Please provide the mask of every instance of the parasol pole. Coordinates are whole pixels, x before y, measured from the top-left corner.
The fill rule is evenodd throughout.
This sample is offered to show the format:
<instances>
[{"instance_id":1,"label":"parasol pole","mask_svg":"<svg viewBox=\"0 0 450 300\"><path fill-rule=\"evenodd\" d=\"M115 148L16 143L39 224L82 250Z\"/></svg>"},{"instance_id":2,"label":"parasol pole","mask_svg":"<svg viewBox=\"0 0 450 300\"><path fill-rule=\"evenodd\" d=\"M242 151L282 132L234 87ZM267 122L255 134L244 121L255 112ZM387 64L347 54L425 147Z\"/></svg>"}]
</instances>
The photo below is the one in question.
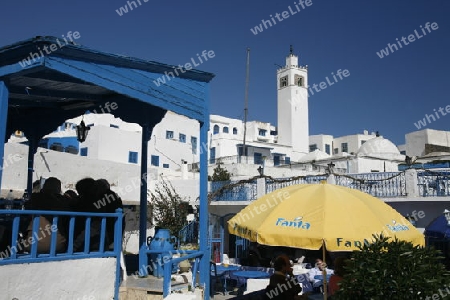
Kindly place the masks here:
<instances>
[{"instance_id":1,"label":"parasol pole","mask_svg":"<svg viewBox=\"0 0 450 300\"><path fill-rule=\"evenodd\" d=\"M324 294L324 300L328 299L327 298L327 279L326 274L327 276L326 269L326 255L325 246L325 242L323 239L323 247L322 245L323 253L323 262L325 265L325 266L322 271L323 279L323 283L324 291L323 296Z\"/></svg>"}]
</instances>

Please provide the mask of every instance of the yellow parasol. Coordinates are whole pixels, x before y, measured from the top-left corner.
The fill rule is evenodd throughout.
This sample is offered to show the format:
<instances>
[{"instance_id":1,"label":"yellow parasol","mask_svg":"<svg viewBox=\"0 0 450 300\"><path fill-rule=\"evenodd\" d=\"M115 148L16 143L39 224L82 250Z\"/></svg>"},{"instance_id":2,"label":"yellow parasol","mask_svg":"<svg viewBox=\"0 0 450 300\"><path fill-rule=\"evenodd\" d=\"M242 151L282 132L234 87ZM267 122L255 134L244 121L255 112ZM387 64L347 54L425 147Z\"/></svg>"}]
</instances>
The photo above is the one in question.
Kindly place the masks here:
<instances>
[{"instance_id":1,"label":"yellow parasol","mask_svg":"<svg viewBox=\"0 0 450 300\"><path fill-rule=\"evenodd\" d=\"M387 237L396 237L401 240L409 241L416 245L425 246L424 235L418 230L406 219L395 210L381 200L363 192L345 187L325 183L323 184L307 184L295 185L277 190L258 199L253 202L228 221L228 228L230 233L264 245L279 246L317 250L324 246L323 250L334 251L351 251L356 250L365 243L370 243L374 234L381 234Z\"/></svg>"}]
</instances>

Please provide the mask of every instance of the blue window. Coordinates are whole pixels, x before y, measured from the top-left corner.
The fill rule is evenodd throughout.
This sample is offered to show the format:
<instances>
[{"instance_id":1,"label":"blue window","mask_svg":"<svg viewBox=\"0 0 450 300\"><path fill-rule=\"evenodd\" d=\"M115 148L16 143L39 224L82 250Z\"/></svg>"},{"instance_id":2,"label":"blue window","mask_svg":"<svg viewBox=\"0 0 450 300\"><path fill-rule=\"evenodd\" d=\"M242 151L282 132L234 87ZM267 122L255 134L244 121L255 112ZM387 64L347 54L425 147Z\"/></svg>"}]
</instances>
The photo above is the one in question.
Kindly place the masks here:
<instances>
[{"instance_id":1,"label":"blue window","mask_svg":"<svg viewBox=\"0 0 450 300\"><path fill-rule=\"evenodd\" d=\"M166 131L166 139L173 139L173 133L175 132L171 131Z\"/></svg>"},{"instance_id":2,"label":"blue window","mask_svg":"<svg viewBox=\"0 0 450 300\"><path fill-rule=\"evenodd\" d=\"M224 128L223 126L223 133L229 133L229 128L225 126Z\"/></svg>"},{"instance_id":3,"label":"blue window","mask_svg":"<svg viewBox=\"0 0 450 300\"><path fill-rule=\"evenodd\" d=\"M192 150L192 154L197 154L197 138L192 136L191 137L191 142Z\"/></svg>"},{"instance_id":4,"label":"blue window","mask_svg":"<svg viewBox=\"0 0 450 300\"><path fill-rule=\"evenodd\" d=\"M80 149L80 156L87 156L88 154L88 148L86 147L84 147Z\"/></svg>"},{"instance_id":5,"label":"blue window","mask_svg":"<svg viewBox=\"0 0 450 300\"><path fill-rule=\"evenodd\" d=\"M287 157L286 155L285 160L285 164L290 164L290 157Z\"/></svg>"},{"instance_id":6,"label":"blue window","mask_svg":"<svg viewBox=\"0 0 450 300\"><path fill-rule=\"evenodd\" d=\"M169 168L169 164L163 164L163 168Z\"/></svg>"},{"instance_id":7,"label":"blue window","mask_svg":"<svg viewBox=\"0 0 450 300\"><path fill-rule=\"evenodd\" d=\"M276 166L280 165L280 156L276 155L274 157L274 166Z\"/></svg>"},{"instance_id":8,"label":"blue window","mask_svg":"<svg viewBox=\"0 0 450 300\"><path fill-rule=\"evenodd\" d=\"M133 163L137 164L138 160L138 152L130 151L129 152L129 156L128 161L129 163Z\"/></svg>"},{"instance_id":9,"label":"blue window","mask_svg":"<svg viewBox=\"0 0 450 300\"><path fill-rule=\"evenodd\" d=\"M254 164L261 164L263 163L262 154L260 153L255 152L254 155Z\"/></svg>"},{"instance_id":10,"label":"blue window","mask_svg":"<svg viewBox=\"0 0 450 300\"><path fill-rule=\"evenodd\" d=\"M113 128L119 128L119 126L114 124L110 124L110 127Z\"/></svg>"},{"instance_id":11,"label":"blue window","mask_svg":"<svg viewBox=\"0 0 450 300\"><path fill-rule=\"evenodd\" d=\"M248 146L245 147L245 155L243 152L243 146L239 146L238 149L238 155L241 156L247 156L248 154Z\"/></svg>"},{"instance_id":12,"label":"blue window","mask_svg":"<svg viewBox=\"0 0 450 300\"><path fill-rule=\"evenodd\" d=\"M154 166L159 166L159 156L151 155L151 165Z\"/></svg>"},{"instance_id":13,"label":"blue window","mask_svg":"<svg viewBox=\"0 0 450 300\"><path fill-rule=\"evenodd\" d=\"M309 145L309 151L312 152L316 150L317 148L318 150L317 144L311 144L313 145Z\"/></svg>"},{"instance_id":14,"label":"blue window","mask_svg":"<svg viewBox=\"0 0 450 300\"><path fill-rule=\"evenodd\" d=\"M215 147L211 147L213 148L210 148L210 163L213 164L215 163L216 151L215 153L216 148Z\"/></svg>"},{"instance_id":15,"label":"blue window","mask_svg":"<svg viewBox=\"0 0 450 300\"><path fill-rule=\"evenodd\" d=\"M179 141L183 143L186 143L186 135L181 133L179 135Z\"/></svg>"},{"instance_id":16,"label":"blue window","mask_svg":"<svg viewBox=\"0 0 450 300\"><path fill-rule=\"evenodd\" d=\"M330 155L331 153L331 148L329 144L325 144L325 152Z\"/></svg>"},{"instance_id":17,"label":"blue window","mask_svg":"<svg viewBox=\"0 0 450 300\"><path fill-rule=\"evenodd\" d=\"M266 134L267 130L263 129L259 129L259 135L262 136L266 136Z\"/></svg>"},{"instance_id":18,"label":"blue window","mask_svg":"<svg viewBox=\"0 0 450 300\"><path fill-rule=\"evenodd\" d=\"M277 131L276 130L274 131L270 131L270 135L274 135L273 136L277 135Z\"/></svg>"},{"instance_id":19,"label":"blue window","mask_svg":"<svg viewBox=\"0 0 450 300\"><path fill-rule=\"evenodd\" d=\"M236 127L234 127L233 130L233 134L236 135L237 135L238 131Z\"/></svg>"},{"instance_id":20,"label":"blue window","mask_svg":"<svg viewBox=\"0 0 450 300\"><path fill-rule=\"evenodd\" d=\"M220 129L219 130L219 126L218 125L214 125L213 130L213 134L218 134Z\"/></svg>"},{"instance_id":21,"label":"blue window","mask_svg":"<svg viewBox=\"0 0 450 300\"><path fill-rule=\"evenodd\" d=\"M341 143L341 151L344 152L348 152L348 143Z\"/></svg>"}]
</instances>

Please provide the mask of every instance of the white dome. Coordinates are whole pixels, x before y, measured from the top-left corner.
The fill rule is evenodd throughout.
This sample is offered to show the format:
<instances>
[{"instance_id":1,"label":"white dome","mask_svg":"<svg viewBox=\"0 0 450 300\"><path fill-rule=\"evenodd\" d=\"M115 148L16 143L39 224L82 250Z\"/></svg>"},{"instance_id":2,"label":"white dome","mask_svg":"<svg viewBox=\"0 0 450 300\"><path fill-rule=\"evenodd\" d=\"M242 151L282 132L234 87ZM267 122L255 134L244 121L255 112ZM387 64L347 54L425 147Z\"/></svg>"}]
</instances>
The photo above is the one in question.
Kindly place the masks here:
<instances>
[{"instance_id":1,"label":"white dome","mask_svg":"<svg viewBox=\"0 0 450 300\"><path fill-rule=\"evenodd\" d=\"M323 159L326 159L330 157L330 155L318 149L315 150L303 156L299 159L299 162L309 162L314 160L315 161Z\"/></svg>"},{"instance_id":2,"label":"white dome","mask_svg":"<svg viewBox=\"0 0 450 300\"><path fill-rule=\"evenodd\" d=\"M393 155L398 156L396 155L401 155L397 147L389 140L382 137L376 137L365 142L359 149L357 153L358 156L380 156Z\"/></svg>"}]
</instances>

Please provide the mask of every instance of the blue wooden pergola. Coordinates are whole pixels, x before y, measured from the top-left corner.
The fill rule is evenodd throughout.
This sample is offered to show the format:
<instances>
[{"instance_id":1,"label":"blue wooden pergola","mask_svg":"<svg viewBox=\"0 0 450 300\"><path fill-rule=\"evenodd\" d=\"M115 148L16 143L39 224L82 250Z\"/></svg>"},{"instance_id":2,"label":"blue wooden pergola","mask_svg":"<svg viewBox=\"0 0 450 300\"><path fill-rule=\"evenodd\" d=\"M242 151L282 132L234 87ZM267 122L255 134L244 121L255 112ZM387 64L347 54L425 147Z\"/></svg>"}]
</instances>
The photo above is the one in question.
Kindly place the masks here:
<instances>
[{"instance_id":1,"label":"blue wooden pergola","mask_svg":"<svg viewBox=\"0 0 450 300\"><path fill-rule=\"evenodd\" d=\"M27 191L31 191L34 158L40 138L53 131L66 120L79 116L90 110L100 111L106 103L117 102L117 108L111 113L127 122L137 123L142 126L141 184L140 199L140 231L139 242L141 246L146 243L147 177L147 162L148 144L153 127L160 122L168 110L196 120L200 123L200 144L204 147L207 143L207 135L209 124L209 83L215 75L210 73L193 70L178 72L179 76L158 86L153 83L167 72L173 73L175 66L96 51L79 45L69 44L59 47L63 42L54 37L37 37L0 48L0 140L6 141L16 129L24 132L29 142ZM207 241L208 226L207 175L207 151L200 151L200 250L203 254L200 263L200 284L205 287L205 300L209 295L209 270L210 254ZM0 147L0 157L4 157L4 147ZM56 51L44 51L44 49L57 49ZM0 168L0 184L2 175L2 168Z\"/></svg>"}]
</instances>

